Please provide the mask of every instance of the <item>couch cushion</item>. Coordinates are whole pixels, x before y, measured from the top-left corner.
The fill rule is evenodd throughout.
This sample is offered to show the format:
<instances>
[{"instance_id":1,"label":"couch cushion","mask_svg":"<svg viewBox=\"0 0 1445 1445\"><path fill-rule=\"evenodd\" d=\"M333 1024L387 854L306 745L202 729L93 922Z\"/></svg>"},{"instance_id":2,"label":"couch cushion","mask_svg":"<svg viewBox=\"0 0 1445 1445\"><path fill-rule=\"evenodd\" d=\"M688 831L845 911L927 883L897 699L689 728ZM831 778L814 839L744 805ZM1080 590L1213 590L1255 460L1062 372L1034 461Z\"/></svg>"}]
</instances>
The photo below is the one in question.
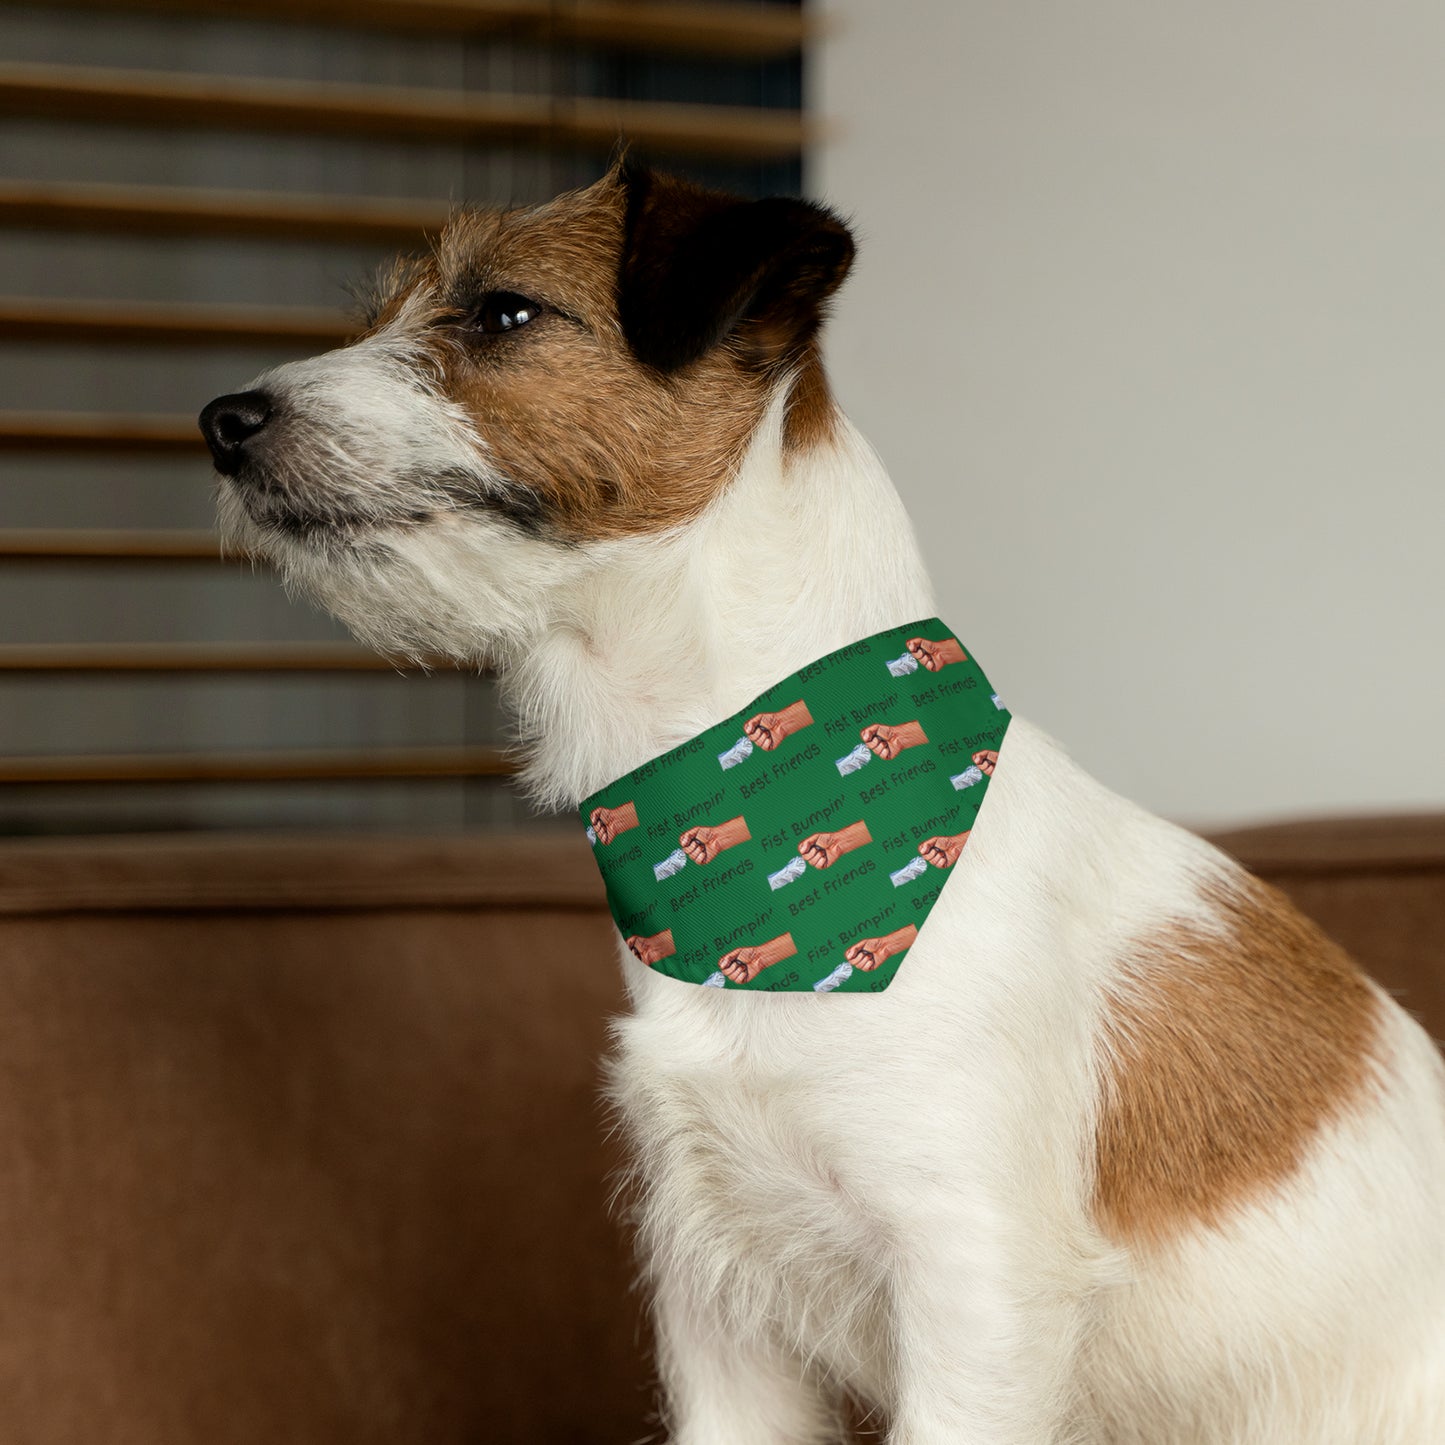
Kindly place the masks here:
<instances>
[{"instance_id":1,"label":"couch cushion","mask_svg":"<svg viewBox=\"0 0 1445 1445\"><path fill-rule=\"evenodd\" d=\"M258 1442L626 1442L640 1437L651 1409L650 1366L626 1249L605 1205L613 1169L598 1092L607 1018L621 1003L609 921L595 887L573 889L553 842L114 840L0 847L0 1238L0 1382L5 1438L41 1445L252 1445Z\"/></svg>"}]
</instances>

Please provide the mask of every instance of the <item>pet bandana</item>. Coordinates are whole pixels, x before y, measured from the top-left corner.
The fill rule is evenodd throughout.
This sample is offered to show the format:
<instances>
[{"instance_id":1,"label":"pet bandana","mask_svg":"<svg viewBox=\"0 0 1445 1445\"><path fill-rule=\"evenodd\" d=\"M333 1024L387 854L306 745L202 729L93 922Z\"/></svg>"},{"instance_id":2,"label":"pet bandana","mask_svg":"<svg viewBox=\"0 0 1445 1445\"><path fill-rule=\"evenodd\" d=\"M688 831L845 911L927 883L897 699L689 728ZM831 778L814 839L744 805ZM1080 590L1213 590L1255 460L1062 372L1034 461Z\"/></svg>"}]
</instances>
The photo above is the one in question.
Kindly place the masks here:
<instances>
[{"instance_id":1,"label":"pet bandana","mask_svg":"<svg viewBox=\"0 0 1445 1445\"><path fill-rule=\"evenodd\" d=\"M773 686L738 713L618 779L586 800L581 808L614 918L630 949L641 961L677 980L705 986L775 992L878 992L892 981L962 852L987 790L1010 715L978 666L937 618L881 632L828 654Z\"/></svg>"}]
</instances>

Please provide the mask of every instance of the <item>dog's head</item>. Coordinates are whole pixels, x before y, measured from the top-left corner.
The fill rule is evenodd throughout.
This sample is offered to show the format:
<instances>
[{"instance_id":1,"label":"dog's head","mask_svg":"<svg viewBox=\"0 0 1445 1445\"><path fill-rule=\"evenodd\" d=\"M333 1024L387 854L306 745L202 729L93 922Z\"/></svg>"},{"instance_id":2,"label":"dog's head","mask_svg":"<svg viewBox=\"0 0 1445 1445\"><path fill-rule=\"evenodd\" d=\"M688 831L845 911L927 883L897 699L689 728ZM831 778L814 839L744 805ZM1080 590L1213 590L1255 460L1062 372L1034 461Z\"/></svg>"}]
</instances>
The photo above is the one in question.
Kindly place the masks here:
<instances>
[{"instance_id":1,"label":"dog's head","mask_svg":"<svg viewBox=\"0 0 1445 1445\"><path fill-rule=\"evenodd\" d=\"M845 225L823 208L791 199L744 201L623 163L589 189L526 210L459 212L429 256L395 266L379 290L365 334L340 350L267 372L245 391L210 402L200 419L219 474L222 524L232 543L267 556L372 642L405 651L483 653L521 626L526 591L577 562L577 550L685 526L725 487L780 386L790 386L788 435L800 446L826 432L831 412L814 347L825 305L850 265L854 247Z\"/></svg>"}]
</instances>

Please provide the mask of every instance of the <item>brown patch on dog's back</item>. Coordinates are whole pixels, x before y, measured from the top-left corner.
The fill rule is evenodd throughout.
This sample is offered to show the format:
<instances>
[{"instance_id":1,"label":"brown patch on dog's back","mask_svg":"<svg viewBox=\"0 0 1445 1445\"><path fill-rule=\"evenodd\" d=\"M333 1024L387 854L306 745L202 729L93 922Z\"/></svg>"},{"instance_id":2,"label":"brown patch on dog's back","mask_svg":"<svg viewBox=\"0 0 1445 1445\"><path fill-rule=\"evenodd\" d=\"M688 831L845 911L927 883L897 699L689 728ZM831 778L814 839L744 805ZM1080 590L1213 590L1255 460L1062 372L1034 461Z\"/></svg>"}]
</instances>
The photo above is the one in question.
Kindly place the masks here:
<instances>
[{"instance_id":1,"label":"brown patch on dog's back","mask_svg":"<svg viewBox=\"0 0 1445 1445\"><path fill-rule=\"evenodd\" d=\"M1368 1091L1379 1024L1379 1000L1355 964L1275 890L1243 874L1213 897L1221 923L1218 932L1181 920L1140 943L1131 977L1108 1001L1101 1111L1096 1130L1095 1216L1110 1236L1137 1244L1160 1244L1192 1225L1219 1226L1232 1210L1267 1194L1294 1174L1321 1128L1342 1115Z\"/></svg>"}]
</instances>

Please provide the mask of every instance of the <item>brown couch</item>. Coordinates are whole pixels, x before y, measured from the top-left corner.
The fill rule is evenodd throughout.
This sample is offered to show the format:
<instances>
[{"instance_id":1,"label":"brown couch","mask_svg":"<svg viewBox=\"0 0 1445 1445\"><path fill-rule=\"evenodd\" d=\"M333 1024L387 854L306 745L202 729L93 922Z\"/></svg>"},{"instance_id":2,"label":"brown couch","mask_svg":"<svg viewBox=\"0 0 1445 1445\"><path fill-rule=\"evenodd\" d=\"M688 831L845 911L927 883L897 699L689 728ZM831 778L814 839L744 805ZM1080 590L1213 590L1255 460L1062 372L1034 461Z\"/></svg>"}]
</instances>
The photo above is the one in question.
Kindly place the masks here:
<instances>
[{"instance_id":1,"label":"brown couch","mask_svg":"<svg viewBox=\"0 0 1445 1445\"><path fill-rule=\"evenodd\" d=\"M521 839L386 840L213 837L0 843L0 1439L31 1445L330 1445L635 1442L654 1428L647 1341L621 1231L606 1216L610 1156L596 1087L608 1016L621 1004L610 930L590 861L578 840L557 835ZM1232 833L1220 841L1290 892L1440 1034L1445 1034L1445 817L1325 821Z\"/></svg>"}]
</instances>

